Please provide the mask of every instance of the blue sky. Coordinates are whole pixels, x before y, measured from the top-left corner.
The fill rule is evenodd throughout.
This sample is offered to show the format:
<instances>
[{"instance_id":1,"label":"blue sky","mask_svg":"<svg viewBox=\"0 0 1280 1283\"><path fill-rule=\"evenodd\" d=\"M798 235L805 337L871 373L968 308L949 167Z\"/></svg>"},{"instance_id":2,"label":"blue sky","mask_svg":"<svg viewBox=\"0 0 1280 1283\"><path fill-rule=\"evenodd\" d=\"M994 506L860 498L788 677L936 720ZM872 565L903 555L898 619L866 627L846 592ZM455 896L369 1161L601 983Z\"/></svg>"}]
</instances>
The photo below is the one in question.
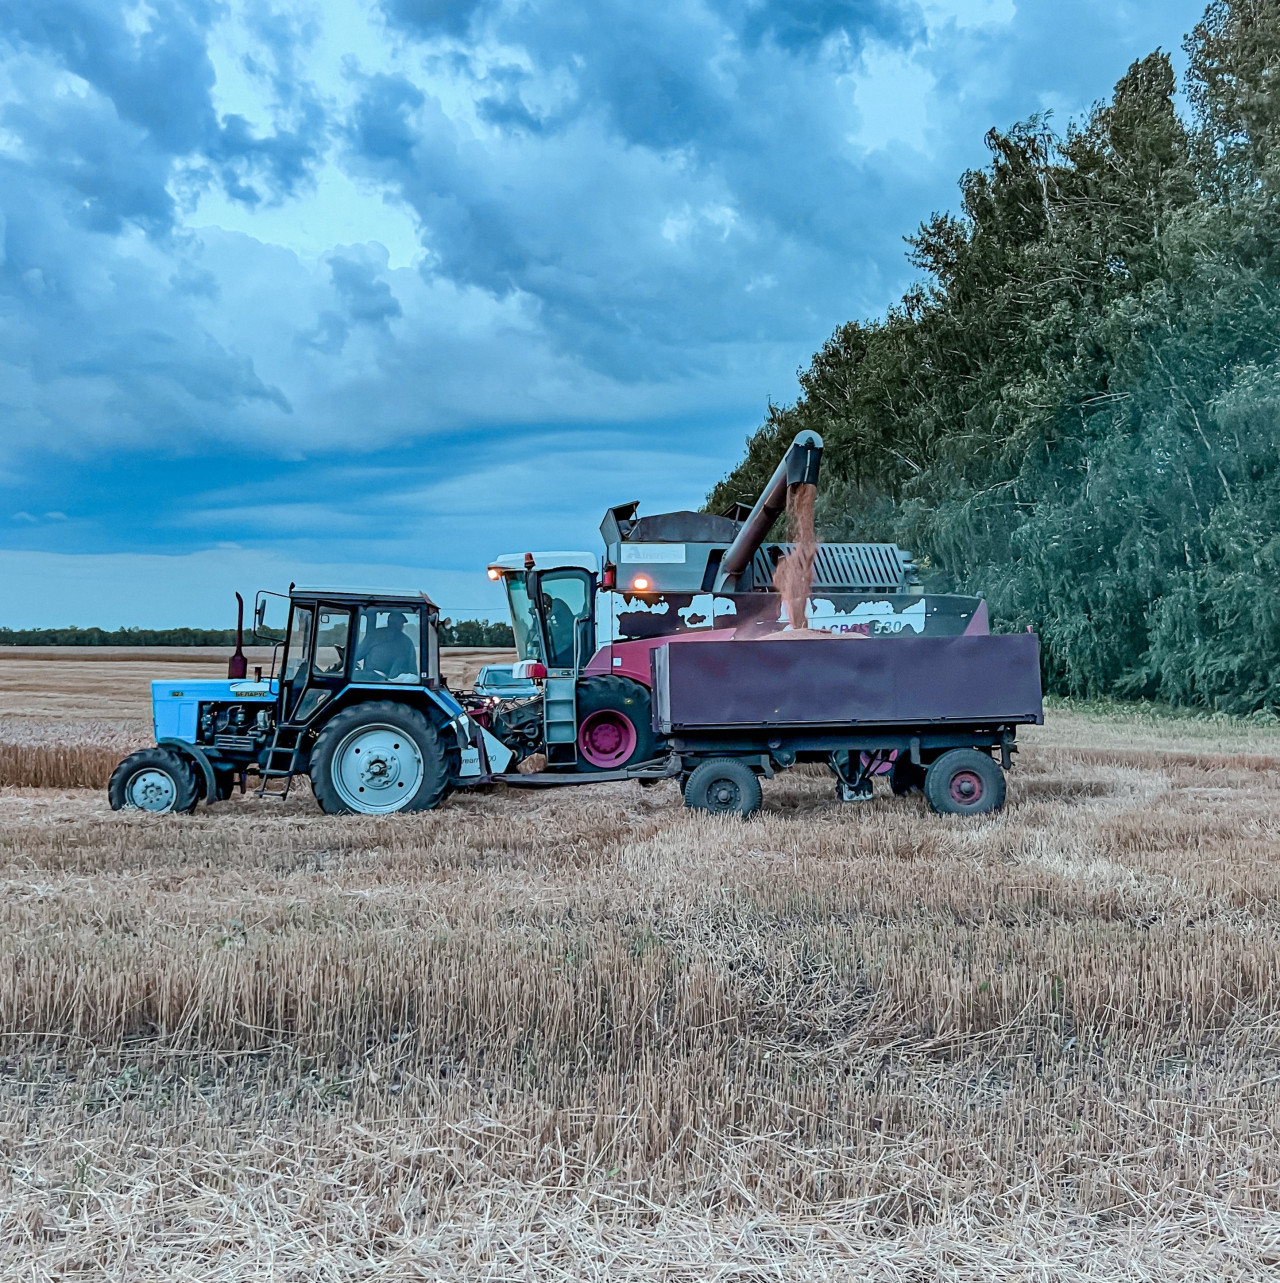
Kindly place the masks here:
<instances>
[{"instance_id":1,"label":"blue sky","mask_svg":"<svg viewBox=\"0 0 1280 1283\"><path fill-rule=\"evenodd\" d=\"M604 507L639 497L648 511L694 505L738 458L768 399L793 399L796 370L840 322L881 314L911 280L902 238L933 210L953 206L960 172L983 163L985 131L1048 110L1060 126L1106 94L1131 61L1158 46L1175 51L1204 6L1179 0L396 0L0 0L0 625L226 625L231 590L318 580L423 587L455 614L496 606L482 569L491 555L530 548L595 548Z\"/></svg>"}]
</instances>

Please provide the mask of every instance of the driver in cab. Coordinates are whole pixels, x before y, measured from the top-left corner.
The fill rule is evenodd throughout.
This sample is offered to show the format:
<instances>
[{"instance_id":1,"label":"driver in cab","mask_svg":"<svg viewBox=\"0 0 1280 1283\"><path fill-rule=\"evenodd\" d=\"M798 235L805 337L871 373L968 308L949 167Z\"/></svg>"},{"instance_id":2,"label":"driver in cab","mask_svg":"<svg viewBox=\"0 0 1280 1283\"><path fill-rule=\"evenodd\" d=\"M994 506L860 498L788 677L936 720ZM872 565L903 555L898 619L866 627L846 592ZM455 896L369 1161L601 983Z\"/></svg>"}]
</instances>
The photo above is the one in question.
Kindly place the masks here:
<instances>
[{"instance_id":1,"label":"driver in cab","mask_svg":"<svg viewBox=\"0 0 1280 1283\"><path fill-rule=\"evenodd\" d=\"M410 674L416 677L418 669L417 649L405 630L407 615L400 611L388 612L385 626L375 627L378 611L370 610L365 612L364 618L367 631L356 656L357 675L367 680L379 680L392 681Z\"/></svg>"}]
</instances>

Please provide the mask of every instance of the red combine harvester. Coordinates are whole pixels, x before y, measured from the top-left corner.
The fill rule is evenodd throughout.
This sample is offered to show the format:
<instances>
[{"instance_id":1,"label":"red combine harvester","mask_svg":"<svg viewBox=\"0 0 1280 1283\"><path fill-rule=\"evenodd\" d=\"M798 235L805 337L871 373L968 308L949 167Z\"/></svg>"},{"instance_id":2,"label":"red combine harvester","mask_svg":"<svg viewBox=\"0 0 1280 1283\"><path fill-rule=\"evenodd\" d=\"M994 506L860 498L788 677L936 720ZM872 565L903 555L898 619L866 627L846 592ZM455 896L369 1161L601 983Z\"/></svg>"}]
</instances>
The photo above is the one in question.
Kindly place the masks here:
<instances>
[{"instance_id":1,"label":"red combine harvester","mask_svg":"<svg viewBox=\"0 0 1280 1283\"><path fill-rule=\"evenodd\" d=\"M760 777L803 761L828 763L846 801L869 796L874 775L887 774L895 794L921 788L936 811L984 813L1001 807L1018 725L1042 722L1038 645L1032 634L990 636L986 604L978 597L925 595L910 555L894 544L824 544L817 549L801 640L787 640L788 620L773 576L791 546L765 542L793 487L816 484L822 453L821 437L806 431L797 436L755 505L718 516L688 511L639 517L637 502L611 508L600 526L606 549L601 563L591 552L520 553L498 557L488 571L508 592L518 657L514 674L537 681L541 695L507 701L463 701L475 717L521 760L521 770L488 777L535 787L620 779L681 778L686 802L699 809L750 814L761 805Z\"/></svg>"}]
</instances>

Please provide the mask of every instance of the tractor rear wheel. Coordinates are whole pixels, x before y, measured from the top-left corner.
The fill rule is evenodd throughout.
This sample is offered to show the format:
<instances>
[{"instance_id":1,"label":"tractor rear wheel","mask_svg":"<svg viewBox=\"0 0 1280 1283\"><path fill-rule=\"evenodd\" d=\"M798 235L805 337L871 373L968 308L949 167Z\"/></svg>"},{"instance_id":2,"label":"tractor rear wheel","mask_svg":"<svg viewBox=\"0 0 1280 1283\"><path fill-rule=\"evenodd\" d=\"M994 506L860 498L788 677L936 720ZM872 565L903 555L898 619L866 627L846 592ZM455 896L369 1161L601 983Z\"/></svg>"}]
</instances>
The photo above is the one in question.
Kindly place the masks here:
<instances>
[{"instance_id":1,"label":"tractor rear wheel","mask_svg":"<svg viewBox=\"0 0 1280 1283\"><path fill-rule=\"evenodd\" d=\"M580 766L583 771L612 771L652 759L658 751L651 723L651 702L649 690L637 682L618 676L607 675L581 680L577 690L578 737L577 749Z\"/></svg>"},{"instance_id":2,"label":"tractor rear wheel","mask_svg":"<svg viewBox=\"0 0 1280 1283\"><path fill-rule=\"evenodd\" d=\"M391 701L374 701L353 706L336 715L319 734L309 760L312 789L322 809L329 814L384 814L431 809L440 803L450 789L449 757L435 727L420 710Z\"/></svg>"},{"instance_id":3,"label":"tractor rear wheel","mask_svg":"<svg viewBox=\"0 0 1280 1283\"><path fill-rule=\"evenodd\" d=\"M198 804L200 794L196 776L191 764L179 754L167 748L154 747L133 753L120 763L111 776L108 788L109 801L113 810L142 810L154 813L189 812Z\"/></svg>"},{"instance_id":4,"label":"tractor rear wheel","mask_svg":"<svg viewBox=\"0 0 1280 1283\"><path fill-rule=\"evenodd\" d=\"M762 805L762 791L758 777L744 762L732 758L718 758L703 762L693 770L684 786L684 802L687 807L715 814L735 814L745 818L755 814Z\"/></svg>"},{"instance_id":5,"label":"tractor rear wheel","mask_svg":"<svg viewBox=\"0 0 1280 1283\"><path fill-rule=\"evenodd\" d=\"M970 815L994 812L1003 806L1006 794L1005 778L1000 766L987 754L973 748L960 748L943 753L927 769L924 788L926 799L935 812Z\"/></svg>"}]
</instances>

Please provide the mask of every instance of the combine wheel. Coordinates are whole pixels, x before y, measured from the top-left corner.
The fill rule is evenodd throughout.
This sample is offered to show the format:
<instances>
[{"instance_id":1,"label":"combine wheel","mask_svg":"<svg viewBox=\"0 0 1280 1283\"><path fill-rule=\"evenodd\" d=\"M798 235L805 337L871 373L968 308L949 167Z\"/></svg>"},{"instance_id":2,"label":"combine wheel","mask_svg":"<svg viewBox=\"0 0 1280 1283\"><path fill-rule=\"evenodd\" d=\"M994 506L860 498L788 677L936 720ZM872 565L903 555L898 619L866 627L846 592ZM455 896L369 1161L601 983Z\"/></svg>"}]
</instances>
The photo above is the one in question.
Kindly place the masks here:
<instances>
[{"instance_id":1,"label":"combine wheel","mask_svg":"<svg viewBox=\"0 0 1280 1283\"><path fill-rule=\"evenodd\" d=\"M615 770L652 759L658 752L651 724L651 700L647 688L627 678L607 675L584 679L577 689L578 738L577 749L582 769L589 771Z\"/></svg>"},{"instance_id":2,"label":"combine wheel","mask_svg":"<svg viewBox=\"0 0 1280 1283\"><path fill-rule=\"evenodd\" d=\"M1000 766L987 754L974 749L962 748L943 753L928 767L924 787L926 798L935 812L971 815L994 812L1003 806L1006 793L1005 779Z\"/></svg>"},{"instance_id":3,"label":"combine wheel","mask_svg":"<svg viewBox=\"0 0 1280 1283\"><path fill-rule=\"evenodd\" d=\"M320 733L311 754L311 782L317 801L326 813L388 814L399 811L426 810L438 805L450 789L449 759L436 729L420 711L388 700L359 704L336 715Z\"/></svg>"},{"instance_id":4,"label":"combine wheel","mask_svg":"<svg viewBox=\"0 0 1280 1283\"><path fill-rule=\"evenodd\" d=\"M190 812L199 801L199 790L195 773L188 761L170 749L156 747L137 752L124 759L111 775L108 790L110 804L113 810L134 809L157 813Z\"/></svg>"},{"instance_id":5,"label":"combine wheel","mask_svg":"<svg viewBox=\"0 0 1280 1283\"><path fill-rule=\"evenodd\" d=\"M716 814L735 814L745 818L755 814L761 808L762 792L758 777L744 762L732 758L721 758L702 762L689 776L684 787L684 803L688 807Z\"/></svg>"}]
</instances>

